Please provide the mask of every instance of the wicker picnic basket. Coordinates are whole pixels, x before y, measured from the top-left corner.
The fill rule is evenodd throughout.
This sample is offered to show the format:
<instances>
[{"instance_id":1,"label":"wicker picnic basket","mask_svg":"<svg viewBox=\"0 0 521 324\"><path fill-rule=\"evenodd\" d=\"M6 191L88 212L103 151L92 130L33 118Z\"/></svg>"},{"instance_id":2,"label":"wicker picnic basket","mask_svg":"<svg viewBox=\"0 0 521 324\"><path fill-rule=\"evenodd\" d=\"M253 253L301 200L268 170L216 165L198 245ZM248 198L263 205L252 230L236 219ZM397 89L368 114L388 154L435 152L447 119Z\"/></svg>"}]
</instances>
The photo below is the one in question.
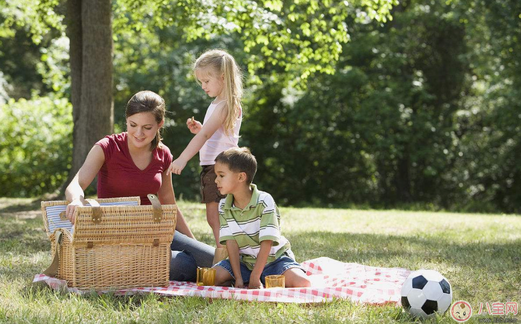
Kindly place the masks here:
<instances>
[{"instance_id":1,"label":"wicker picnic basket","mask_svg":"<svg viewBox=\"0 0 521 324\"><path fill-rule=\"evenodd\" d=\"M46 230L51 242L53 261L51 265L44 273L67 281L68 286L83 289L105 290L126 288L168 286L171 252L170 245L172 241L176 224L176 205L160 205L156 196L148 195L153 205L140 205L140 197L134 197L88 200L90 206L77 207L75 211L75 222L74 226L63 216L68 201L46 201L41 204L43 218Z\"/></svg>"}]
</instances>

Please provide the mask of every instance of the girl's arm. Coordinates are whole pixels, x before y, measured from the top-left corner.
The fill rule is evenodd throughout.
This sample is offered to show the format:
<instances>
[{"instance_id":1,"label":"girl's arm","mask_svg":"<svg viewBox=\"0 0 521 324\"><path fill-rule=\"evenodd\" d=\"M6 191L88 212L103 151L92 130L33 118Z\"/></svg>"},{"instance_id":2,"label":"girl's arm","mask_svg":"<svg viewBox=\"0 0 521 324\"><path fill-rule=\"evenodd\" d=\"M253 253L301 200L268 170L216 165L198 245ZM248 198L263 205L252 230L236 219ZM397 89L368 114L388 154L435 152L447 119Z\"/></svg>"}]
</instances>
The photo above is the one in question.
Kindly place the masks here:
<instances>
[{"instance_id":1,"label":"girl's arm","mask_svg":"<svg viewBox=\"0 0 521 324\"><path fill-rule=\"evenodd\" d=\"M226 115L225 108L224 110L225 104L216 107L215 110L208 120L203 126L201 130L196 134L185 149L177 159L173 161L167 173L168 174L171 172L179 175L186 165L189 160L196 154L197 154L202 147L205 143L224 123Z\"/></svg>"},{"instance_id":2,"label":"girl's arm","mask_svg":"<svg viewBox=\"0 0 521 324\"><path fill-rule=\"evenodd\" d=\"M88 154L84 163L78 172L65 190L66 199L70 202L66 210L66 216L74 225L74 220L73 218L75 207L84 205L84 190L90 185L105 161L105 158L103 150L100 146L94 145Z\"/></svg>"},{"instance_id":3,"label":"girl's arm","mask_svg":"<svg viewBox=\"0 0 521 324\"><path fill-rule=\"evenodd\" d=\"M172 178L170 174L167 175L166 170L162 175L162 185L158 192L158 197L161 204L176 204L175 196L172 182ZM188 225L184 218L183 214L177 205L176 205L177 209L177 215L176 230L190 237L195 239L195 238Z\"/></svg>"}]
</instances>

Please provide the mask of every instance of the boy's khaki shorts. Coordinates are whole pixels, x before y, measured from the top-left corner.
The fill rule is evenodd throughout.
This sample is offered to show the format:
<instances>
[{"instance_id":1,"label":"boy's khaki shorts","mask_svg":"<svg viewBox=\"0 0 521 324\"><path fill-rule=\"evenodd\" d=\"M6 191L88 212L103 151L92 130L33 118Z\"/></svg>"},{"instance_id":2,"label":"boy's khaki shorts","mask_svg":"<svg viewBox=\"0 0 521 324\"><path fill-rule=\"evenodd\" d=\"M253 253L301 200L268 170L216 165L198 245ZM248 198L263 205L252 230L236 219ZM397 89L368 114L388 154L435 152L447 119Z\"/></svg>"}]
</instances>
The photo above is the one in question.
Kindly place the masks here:
<instances>
[{"instance_id":1,"label":"boy's khaki shorts","mask_svg":"<svg viewBox=\"0 0 521 324\"><path fill-rule=\"evenodd\" d=\"M221 195L218 190L216 185L215 180L217 176L214 170L214 165L205 165L207 166L202 166L202 170L200 174L201 194L202 199L201 202L204 203L218 202L222 199L226 197L226 195Z\"/></svg>"}]
</instances>

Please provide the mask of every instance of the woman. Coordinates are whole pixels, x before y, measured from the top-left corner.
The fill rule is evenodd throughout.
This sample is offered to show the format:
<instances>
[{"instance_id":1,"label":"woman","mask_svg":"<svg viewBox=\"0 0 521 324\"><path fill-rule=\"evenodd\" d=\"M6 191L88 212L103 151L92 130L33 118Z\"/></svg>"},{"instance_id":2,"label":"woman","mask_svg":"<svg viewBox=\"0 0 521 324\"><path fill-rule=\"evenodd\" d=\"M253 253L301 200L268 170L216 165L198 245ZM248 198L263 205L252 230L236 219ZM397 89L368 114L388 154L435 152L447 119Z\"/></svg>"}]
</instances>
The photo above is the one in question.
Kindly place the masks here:
<instances>
[{"instance_id":1,"label":"woman","mask_svg":"<svg viewBox=\"0 0 521 324\"><path fill-rule=\"evenodd\" d=\"M96 143L89 153L83 165L65 191L67 200L71 202L67 207L67 218L74 224L74 207L84 205L84 191L98 174L97 190L99 198L112 198L117 197L140 196L142 205L152 204L146 195L150 193L157 194L161 204L176 204L171 175L166 174L172 160L172 155L168 147L161 143L160 130L164 123L165 103L162 97L151 91L141 91L134 95L129 101L126 108L126 116L127 132L107 136ZM204 267L211 267L215 249L207 245L197 241L190 230L180 210L177 208L177 223L174 239L171 245L172 253L170 272L170 280L195 281L197 266Z\"/></svg>"}]
</instances>

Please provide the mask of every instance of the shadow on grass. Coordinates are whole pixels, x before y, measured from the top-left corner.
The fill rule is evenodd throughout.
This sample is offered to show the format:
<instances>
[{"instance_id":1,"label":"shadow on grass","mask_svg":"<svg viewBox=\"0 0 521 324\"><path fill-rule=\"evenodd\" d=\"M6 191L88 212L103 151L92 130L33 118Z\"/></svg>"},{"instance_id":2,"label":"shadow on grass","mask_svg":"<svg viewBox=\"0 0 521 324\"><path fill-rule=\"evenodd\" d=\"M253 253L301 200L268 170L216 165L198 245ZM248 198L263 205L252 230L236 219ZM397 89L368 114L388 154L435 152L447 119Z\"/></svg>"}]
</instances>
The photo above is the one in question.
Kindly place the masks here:
<instances>
[{"instance_id":1,"label":"shadow on grass","mask_svg":"<svg viewBox=\"0 0 521 324\"><path fill-rule=\"evenodd\" d=\"M34 200L29 201L29 200L18 203L17 202L9 203L9 201L8 201L4 204L7 206L0 208L0 214L5 213L22 212L27 211L31 211L40 210L41 206L41 200L38 199ZM9 198L2 198L3 200L9 200ZM17 199L13 199L14 202Z\"/></svg>"},{"instance_id":2,"label":"shadow on grass","mask_svg":"<svg viewBox=\"0 0 521 324\"><path fill-rule=\"evenodd\" d=\"M299 261L303 261L320 257L327 257L344 262L360 263L365 265L381 267L411 267L420 268L424 265L434 263L439 265L449 263L455 266L484 269L501 268L519 269L521 265L521 257L519 253L521 249L521 240L509 243L456 243L436 237L401 236L374 234L331 233L322 231L299 234L288 234L287 237L292 244L292 248Z\"/></svg>"},{"instance_id":3,"label":"shadow on grass","mask_svg":"<svg viewBox=\"0 0 521 324\"><path fill-rule=\"evenodd\" d=\"M344 262L350 262L379 267L404 267L413 270L421 268L427 265L437 264L444 267L448 265L494 272L502 269L506 272L521 268L521 257L519 253L521 249L521 241L502 244L486 243L455 243L434 237L419 237L372 234L345 234L325 232L310 232L300 234L286 235L292 245L293 250L299 262L320 257L327 257ZM43 232L36 235L18 230L12 230L7 241L2 234L1 246L4 253L27 255L43 251L48 252L50 261L50 243ZM17 273L24 273L23 269L17 269L17 265L12 264L8 272L15 277Z\"/></svg>"},{"instance_id":4,"label":"shadow on grass","mask_svg":"<svg viewBox=\"0 0 521 324\"><path fill-rule=\"evenodd\" d=\"M20 220L10 216L9 218L0 220L0 249L5 253L10 252L14 254L27 255L42 251L50 251L50 242L45 232L44 226L41 218L27 219Z\"/></svg>"}]
</instances>

